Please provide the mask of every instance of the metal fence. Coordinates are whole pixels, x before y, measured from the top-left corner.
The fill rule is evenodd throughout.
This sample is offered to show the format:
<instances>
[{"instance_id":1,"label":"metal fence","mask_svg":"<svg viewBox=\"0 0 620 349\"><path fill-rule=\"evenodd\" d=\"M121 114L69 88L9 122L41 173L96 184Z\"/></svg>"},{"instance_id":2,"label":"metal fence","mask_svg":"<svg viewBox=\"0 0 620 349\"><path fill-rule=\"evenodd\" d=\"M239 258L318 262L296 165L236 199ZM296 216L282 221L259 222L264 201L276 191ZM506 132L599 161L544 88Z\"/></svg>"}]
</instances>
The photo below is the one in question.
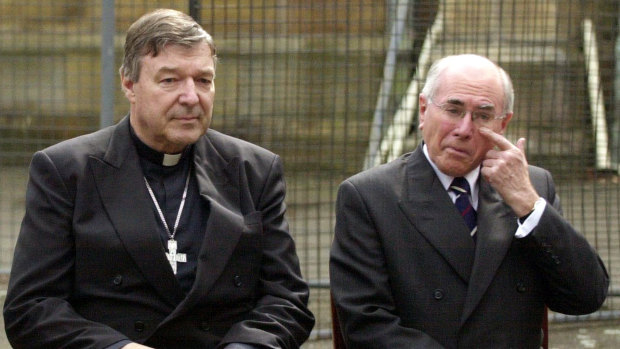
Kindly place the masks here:
<instances>
[{"instance_id":1,"label":"metal fence","mask_svg":"<svg viewBox=\"0 0 620 349\"><path fill-rule=\"evenodd\" d=\"M513 78L516 91L515 116L506 135L512 140L525 135L529 162L553 171L567 218L584 233L601 254L612 276L614 296L620 287L620 192L618 184L618 159L620 152L620 41L618 37L619 4L617 0L342 0L236 0L187 1L0 0L0 229L0 269L8 273L23 211L28 162L34 151L67 138L90 132L125 115L129 107L121 94L116 70L120 64L124 32L132 21L150 9L167 6L193 14L215 38L219 57L213 128L269 148L284 158L288 189L288 216L298 247L303 273L313 286L310 304L318 320L313 339L329 336L330 323L328 277L328 253L333 233L335 191L344 178L413 149L419 141L416 122L417 97L427 68L434 59L447 54L469 52L485 54L507 69ZM618 299L610 296L603 309L591 318L617 317Z\"/></svg>"}]
</instances>

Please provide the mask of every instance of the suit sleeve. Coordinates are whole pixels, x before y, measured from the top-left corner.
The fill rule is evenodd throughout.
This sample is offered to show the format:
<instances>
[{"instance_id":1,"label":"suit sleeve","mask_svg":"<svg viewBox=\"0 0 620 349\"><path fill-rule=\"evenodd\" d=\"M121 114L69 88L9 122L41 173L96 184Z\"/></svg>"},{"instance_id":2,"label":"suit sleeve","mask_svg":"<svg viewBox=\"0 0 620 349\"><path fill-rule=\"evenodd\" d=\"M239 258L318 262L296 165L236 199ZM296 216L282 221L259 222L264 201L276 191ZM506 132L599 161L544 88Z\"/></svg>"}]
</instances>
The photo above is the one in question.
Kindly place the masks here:
<instances>
[{"instance_id":1,"label":"suit sleeve","mask_svg":"<svg viewBox=\"0 0 620 349\"><path fill-rule=\"evenodd\" d=\"M550 172L540 169L543 180L538 181L537 190L546 198L548 202L538 224L528 236L522 240L532 258L530 258L541 271L547 287L546 303L551 310L567 314L576 315L592 313L600 308L607 295L609 283L609 276L602 261L594 249L582 235L573 228L569 222L562 217L562 210Z\"/></svg>"},{"instance_id":2,"label":"suit sleeve","mask_svg":"<svg viewBox=\"0 0 620 349\"><path fill-rule=\"evenodd\" d=\"M419 330L403 326L396 310L389 283L389 276L379 237L364 200L352 182L344 181L338 190L335 234L330 257L330 279L332 292L343 334L348 348L443 348L440 344L428 335Z\"/></svg>"},{"instance_id":3,"label":"suit sleeve","mask_svg":"<svg viewBox=\"0 0 620 349\"><path fill-rule=\"evenodd\" d=\"M257 291L257 301L253 310L241 321L233 325L220 343L222 347L231 343L246 343L268 348L298 348L307 339L314 324L314 318L307 306L309 291L308 285L302 278L294 242L289 232L288 224L285 218L285 186L281 161L278 156L274 156L263 182L258 191L256 209L261 212L263 229L261 273Z\"/></svg>"},{"instance_id":4,"label":"suit sleeve","mask_svg":"<svg viewBox=\"0 0 620 349\"><path fill-rule=\"evenodd\" d=\"M34 155L30 168L30 175L26 195L26 210L15 249L10 281L4 306L4 319L7 336L13 348L80 348L103 347L125 339L125 336L106 326L87 320L76 313L70 304L72 295L74 259L75 252L72 231L73 196L70 187L60 176L58 168L44 152L39 152Z\"/></svg>"}]
</instances>

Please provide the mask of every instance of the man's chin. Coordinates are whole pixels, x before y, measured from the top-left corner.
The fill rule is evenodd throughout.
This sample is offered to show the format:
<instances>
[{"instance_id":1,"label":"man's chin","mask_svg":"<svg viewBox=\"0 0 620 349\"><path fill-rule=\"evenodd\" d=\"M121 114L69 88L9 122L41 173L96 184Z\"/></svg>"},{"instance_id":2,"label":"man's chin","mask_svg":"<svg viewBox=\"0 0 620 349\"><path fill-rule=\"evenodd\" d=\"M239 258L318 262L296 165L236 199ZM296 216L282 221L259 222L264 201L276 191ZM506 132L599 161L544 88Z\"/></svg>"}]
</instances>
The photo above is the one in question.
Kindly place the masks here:
<instances>
[{"instance_id":1,"label":"man's chin","mask_svg":"<svg viewBox=\"0 0 620 349\"><path fill-rule=\"evenodd\" d=\"M170 138L173 143L179 146L185 146L190 145L198 141L199 138L204 135L206 131L198 130L191 130L193 131L178 132Z\"/></svg>"},{"instance_id":2,"label":"man's chin","mask_svg":"<svg viewBox=\"0 0 620 349\"><path fill-rule=\"evenodd\" d=\"M447 175L455 177L459 177L464 176L473 170L476 166L471 167L469 162L460 161L456 160L451 160L453 161L446 162L442 164L436 164L440 171Z\"/></svg>"}]
</instances>

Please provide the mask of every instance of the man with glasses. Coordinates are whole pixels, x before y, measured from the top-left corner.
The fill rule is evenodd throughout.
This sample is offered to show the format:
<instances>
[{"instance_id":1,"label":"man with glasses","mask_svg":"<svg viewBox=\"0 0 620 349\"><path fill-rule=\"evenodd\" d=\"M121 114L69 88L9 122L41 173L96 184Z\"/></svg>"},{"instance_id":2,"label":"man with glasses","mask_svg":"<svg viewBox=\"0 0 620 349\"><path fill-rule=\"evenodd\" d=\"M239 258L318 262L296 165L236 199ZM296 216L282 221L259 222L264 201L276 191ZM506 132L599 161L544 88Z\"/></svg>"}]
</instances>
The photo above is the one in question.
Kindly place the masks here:
<instances>
[{"instance_id":1,"label":"man with glasses","mask_svg":"<svg viewBox=\"0 0 620 349\"><path fill-rule=\"evenodd\" d=\"M353 176L342 183L338 192L336 228L330 263L330 275L333 295L345 341L350 348L533 348L541 346L541 328L546 305L553 311L569 314L587 314L599 309L606 297L609 280L605 267L594 249L563 217L551 176L546 170L528 165L524 152L525 138L513 145L503 135L513 115L513 88L507 72L486 58L475 55L459 55L442 58L430 68L425 86L419 97L419 125L424 141L416 150L389 163Z\"/></svg>"}]
</instances>

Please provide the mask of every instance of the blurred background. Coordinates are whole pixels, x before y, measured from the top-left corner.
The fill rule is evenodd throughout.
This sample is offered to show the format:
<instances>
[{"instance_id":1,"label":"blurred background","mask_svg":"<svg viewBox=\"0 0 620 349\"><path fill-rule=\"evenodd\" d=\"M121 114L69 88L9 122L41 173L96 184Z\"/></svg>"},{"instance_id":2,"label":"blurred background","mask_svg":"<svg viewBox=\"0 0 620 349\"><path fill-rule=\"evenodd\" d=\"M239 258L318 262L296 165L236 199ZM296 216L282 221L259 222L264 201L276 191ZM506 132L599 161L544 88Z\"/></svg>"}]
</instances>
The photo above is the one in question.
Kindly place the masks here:
<instances>
[{"instance_id":1,"label":"blurred background","mask_svg":"<svg viewBox=\"0 0 620 349\"><path fill-rule=\"evenodd\" d=\"M217 86L213 128L267 148L283 156L286 171L288 215L304 275L312 287L310 305L318 320L307 347L330 347L331 326L328 269L329 248L333 234L335 194L339 183L350 175L413 150L421 140L417 131L417 99L430 63L444 54L476 53L488 56L507 70L512 77L516 94L515 113L506 135L512 142L526 136L528 162L552 170L564 208L564 214L599 251L612 277L611 293L602 310L585 318L549 314L551 324L620 319L620 188L617 181L620 157L620 8L618 0L209 0L148 1L138 0L0 0L0 278L6 282L23 212L27 169L33 152L60 141L115 123L128 112L128 104L121 92L118 76L125 31L134 20L149 10L166 6L191 14L213 36L218 47Z\"/></svg>"}]
</instances>

